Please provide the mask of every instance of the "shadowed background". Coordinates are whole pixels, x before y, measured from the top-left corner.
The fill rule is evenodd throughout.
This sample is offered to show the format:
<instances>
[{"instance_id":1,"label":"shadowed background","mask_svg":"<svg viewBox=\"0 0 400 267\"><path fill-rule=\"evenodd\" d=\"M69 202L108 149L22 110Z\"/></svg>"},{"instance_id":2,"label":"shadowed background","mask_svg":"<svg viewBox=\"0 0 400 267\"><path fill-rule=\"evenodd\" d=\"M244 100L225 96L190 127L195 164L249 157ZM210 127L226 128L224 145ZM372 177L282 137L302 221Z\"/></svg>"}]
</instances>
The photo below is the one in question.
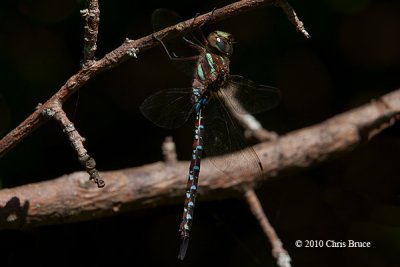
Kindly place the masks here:
<instances>
[{"instance_id":1,"label":"shadowed background","mask_svg":"<svg viewBox=\"0 0 400 267\"><path fill-rule=\"evenodd\" d=\"M281 134L314 124L400 87L400 5L399 1L345 0L304 1L291 0L292 5L312 37L309 41L296 31L279 8L267 7L227 19L218 24L205 27L205 32L218 29L232 33L237 41L232 59L231 71L263 84L275 86L281 89L284 99L276 109L256 116L264 127ZM294 266L400 266L398 255L400 246L400 177L398 168L399 126L394 126L353 152L304 172L265 183L257 192L268 216L292 258ZM224 266L274 266L269 244L243 200L233 199L204 203L199 196L188 254L183 264L176 259L179 245L178 230L182 209L185 183L182 187L182 204L133 212L90 222L43 227L27 231L0 231L1 266L20 266L30 264L42 266L103 266L129 264L139 266L177 266L206 266L212 264ZM179 159L189 160L193 135L191 123L175 131L157 128L139 113L138 106L148 95L165 88L190 86L190 80L173 68L161 48L155 48L95 77L64 105L68 115L86 141L86 147L95 160L100 171L131 167L162 160L161 145L166 135L172 135L176 143ZM4 136L30 114L38 103L44 102L59 89L71 75L78 71L83 49L83 23L78 10L85 8L84 1L6 1L0 2L0 137ZM50 120L0 160L0 184L4 188L51 179L66 173L82 170L75 153L57 123ZM100 1L100 23L97 57L101 57L121 44L126 38L137 39L152 32L150 17L155 8L163 7L175 10L186 19L224 5L229 1L187 1L183 4L175 1L148 1L140 3L120 1ZM296 248L293 243L298 240L370 241L373 248L356 249L344 248Z\"/></svg>"}]
</instances>

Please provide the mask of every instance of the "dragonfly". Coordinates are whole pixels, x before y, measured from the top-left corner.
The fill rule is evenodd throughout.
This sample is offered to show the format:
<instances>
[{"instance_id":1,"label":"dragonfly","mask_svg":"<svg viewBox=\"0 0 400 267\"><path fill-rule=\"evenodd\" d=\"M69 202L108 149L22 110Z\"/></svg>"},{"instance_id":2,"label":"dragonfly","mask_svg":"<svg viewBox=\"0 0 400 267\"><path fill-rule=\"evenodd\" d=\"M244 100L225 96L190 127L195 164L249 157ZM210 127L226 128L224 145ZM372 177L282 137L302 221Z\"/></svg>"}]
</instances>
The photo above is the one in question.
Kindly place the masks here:
<instances>
[{"instance_id":1,"label":"dragonfly","mask_svg":"<svg viewBox=\"0 0 400 267\"><path fill-rule=\"evenodd\" d=\"M232 34L218 30L211 32L206 38L199 27L201 42L191 31L181 38L191 48L198 53L189 57L180 57L170 51L164 42L153 35L160 43L171 60L179 64L186 62L191 62L192 83L190 87L165 89L158 92L145 99L140 108L143 115L159 127L168 128L177 128L183 125L194 113L194 139L192 147L191 159L186 188L183 214L179 229L181 244L178 256L180 260L184 259L188 246L189 238L192 225L200 171L200 164L204 155L209 156L227 154L234 151L239 151L235 157L224 161L211 160L215 167L225 173L232 167L239 165L244 167L239 170L251 170L258 174L262 174L262 166L260 160L254 150L246 145L232 112L244 113L242 112L258 113L275 107L280 101L280 91L274 87L258 84L239 75L230 75L230 57L233 52L234 39ZM160 17L181 18L172 11L164 9L158 9L152 14L153 25L156 30L159 25L154 26L158 22ZM169 26L180 19L167 19Z\"/></svg>"}]
</instances>

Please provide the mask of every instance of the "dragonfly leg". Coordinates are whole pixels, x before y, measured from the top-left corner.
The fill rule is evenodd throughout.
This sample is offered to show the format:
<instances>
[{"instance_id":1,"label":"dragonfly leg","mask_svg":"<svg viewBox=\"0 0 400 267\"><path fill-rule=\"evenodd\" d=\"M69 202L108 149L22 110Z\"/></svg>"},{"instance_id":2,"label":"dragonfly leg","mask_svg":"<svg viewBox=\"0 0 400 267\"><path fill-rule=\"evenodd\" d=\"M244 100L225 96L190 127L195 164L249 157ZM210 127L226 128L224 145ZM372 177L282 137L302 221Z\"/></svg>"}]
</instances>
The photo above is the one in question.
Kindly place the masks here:
<instances>
[{"instance_id":1,"label":"dragonfly leg","mask_svg":"<svg viewBox=\"0 0 400 267\"><path fill-rule=\"evenodd\" d=\"M198 27L202 41L200 42L192 33L192 36L193 40L194 40L199 43L199 44L198 44L186 38L187 33L181 38L186 42L193 48L199 51L199 52L203 52L205 50L204 49L200 44L207 45L207 40L202 30L202 28L213 16L215 9L215 6L209 17ZM194 27L194 23L197 18L200 15L197 12L193 19L191 25L187 31L188 32L189 32L193 31Z\"/></svg>"},{"instance_id":2,"label":"dragonfly leg","mask_svg":"<svg viewBox=\"0 0 400 267\"><path fill-rule=\"evenodd\" d=\"M207 18L198 28L202 39L200 42L192 33L192 37L197 43L194 42L186 38L186 34L181 38L186 42L193 48L199 51L199 52L203 52L204 50L204 49L200 44L206 45L207 44L207 40L202 30L202 27L208 22L210 18ZM197 18L199 15L199 13L196 13L195 17L193 19L188 31L193 31L194 27L194 23ZM212 17L215 9L215 7L212 12L210 17Z\"/></svg>"},{"instance_id":3,"label":"dragonfly leg","mask_svg":"<svg viewBox=\"0 0 400 267\"><path fill-rule=\"evenodd\" d=\"M170 52L163 41L158 37L156 35L152 34L152 37L158 41L162 46L168 56L170 60L177 61L198 60L198 56L185 57L181 57L177 56L173 51L172 54Z\"/></svg>"},{"instance_id":4,"label":"dragonfly leg","mask_svg":"<svg viewBox=\"0 0 400 267\"><path fill-rule=\"evenodd\" d=\"M202 29L206 23L210 22L209 21L213 16L216 9L215 6L210 15L210 16L205 19L198 28L202 39L202 43L205 45L207 44L207 40L202 30ZM194 27L194 23L196 19L199 15L199 13L196 13L195 17L193 19L190 29L190 31L192 31ZM187 38L187 40L183 39L188 42ZM189 42L189 43L193 43L191 42Z\"/></svg>"},{"instance_id":5,"label":"dragonfly leg","mask_svg":"<svg viewBox=\"0 0 400 267\"><path fill-rule=\"evenodd\" d=\"M214 15L214 13L216 9L216 8L215 6L211 13L209 17L205 20L203 22L199 27L199 31L201 36L203 40L203 42L206 46L207 43L207 40L204 34L202 29L207 22L208 24L208 22Z\"/></svg>"},{"instance_id":6,"label":"dragonfly leg","mask_svg":"<svg viewBox=\"0 0 400 267\"><path fill-rule=\"evenodd\" d=\"M178 57L174 52L172 56L171 54L166 46L162 40L153 33L152 36L155 39L161 44L168 56L171 60Z\"/></svg>"},{"instance_id":7,"label":"dragonfly leg","mask_svg":"<svg viewBox=\"0 0 400 267\"><path fill-rule=\"evenodd\" d=\"M191 25L189 29L191 30L189 31L192 31L194 27L194 23L197 18L200 14L201 13L196 13L192 21Z\"/></svg>"},{"instance_id":8,"label":"dragonfly leg","mask_svg":"<svg viewBox=\"0 0 400 267\"><path fill-rule=\"evenodd\" d=\"M204 50L204 48L198 44L197 44L192 41L188 39L185 36L181 38L186 42L193 48L199 51L199 52L203 52Z\"/></svg>"}]
</instances>

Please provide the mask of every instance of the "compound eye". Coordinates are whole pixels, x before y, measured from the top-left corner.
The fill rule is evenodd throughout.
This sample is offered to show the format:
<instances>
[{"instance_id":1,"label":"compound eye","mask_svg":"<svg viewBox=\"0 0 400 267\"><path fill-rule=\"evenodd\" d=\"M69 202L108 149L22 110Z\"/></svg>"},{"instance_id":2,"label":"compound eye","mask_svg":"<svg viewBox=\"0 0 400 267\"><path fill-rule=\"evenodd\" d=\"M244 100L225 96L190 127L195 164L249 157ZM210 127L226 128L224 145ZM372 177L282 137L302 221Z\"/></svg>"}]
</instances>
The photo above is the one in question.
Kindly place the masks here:
<instances>
[{"instance_id":1,"label":"compound eye","mask_svg":"<svg viewBox=\"0 0 400 267\"><path fill-rule=\"evenodd\" d=\"M226 54L230 55L232 52L232 46L225 38L217 37L216 40L216 45L219 51L220 51Z\"/></svg>"}]
</instances>

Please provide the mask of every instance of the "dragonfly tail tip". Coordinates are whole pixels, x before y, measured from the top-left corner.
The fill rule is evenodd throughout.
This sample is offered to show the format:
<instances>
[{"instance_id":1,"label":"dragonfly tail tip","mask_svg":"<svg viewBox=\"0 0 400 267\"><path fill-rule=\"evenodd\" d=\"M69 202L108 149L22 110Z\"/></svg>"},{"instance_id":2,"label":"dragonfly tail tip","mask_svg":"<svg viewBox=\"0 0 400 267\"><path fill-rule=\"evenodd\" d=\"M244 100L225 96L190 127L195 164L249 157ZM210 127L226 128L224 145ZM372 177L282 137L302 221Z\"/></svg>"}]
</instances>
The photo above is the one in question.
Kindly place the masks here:
<instances>
[{"instance_id":1,"label":"dragonfly tail tip","mask_svg":"<svg viewBox=\"0 0 400 267\"><path fill-rule=\"evenodd\" d=\"M183 260L184 260L184 258L186 254L187 248L188 248L189 238L187 237L182 237L182 241L180 247L179 253L178 255L178 259Z\"/></svg>"}]
</instances>

